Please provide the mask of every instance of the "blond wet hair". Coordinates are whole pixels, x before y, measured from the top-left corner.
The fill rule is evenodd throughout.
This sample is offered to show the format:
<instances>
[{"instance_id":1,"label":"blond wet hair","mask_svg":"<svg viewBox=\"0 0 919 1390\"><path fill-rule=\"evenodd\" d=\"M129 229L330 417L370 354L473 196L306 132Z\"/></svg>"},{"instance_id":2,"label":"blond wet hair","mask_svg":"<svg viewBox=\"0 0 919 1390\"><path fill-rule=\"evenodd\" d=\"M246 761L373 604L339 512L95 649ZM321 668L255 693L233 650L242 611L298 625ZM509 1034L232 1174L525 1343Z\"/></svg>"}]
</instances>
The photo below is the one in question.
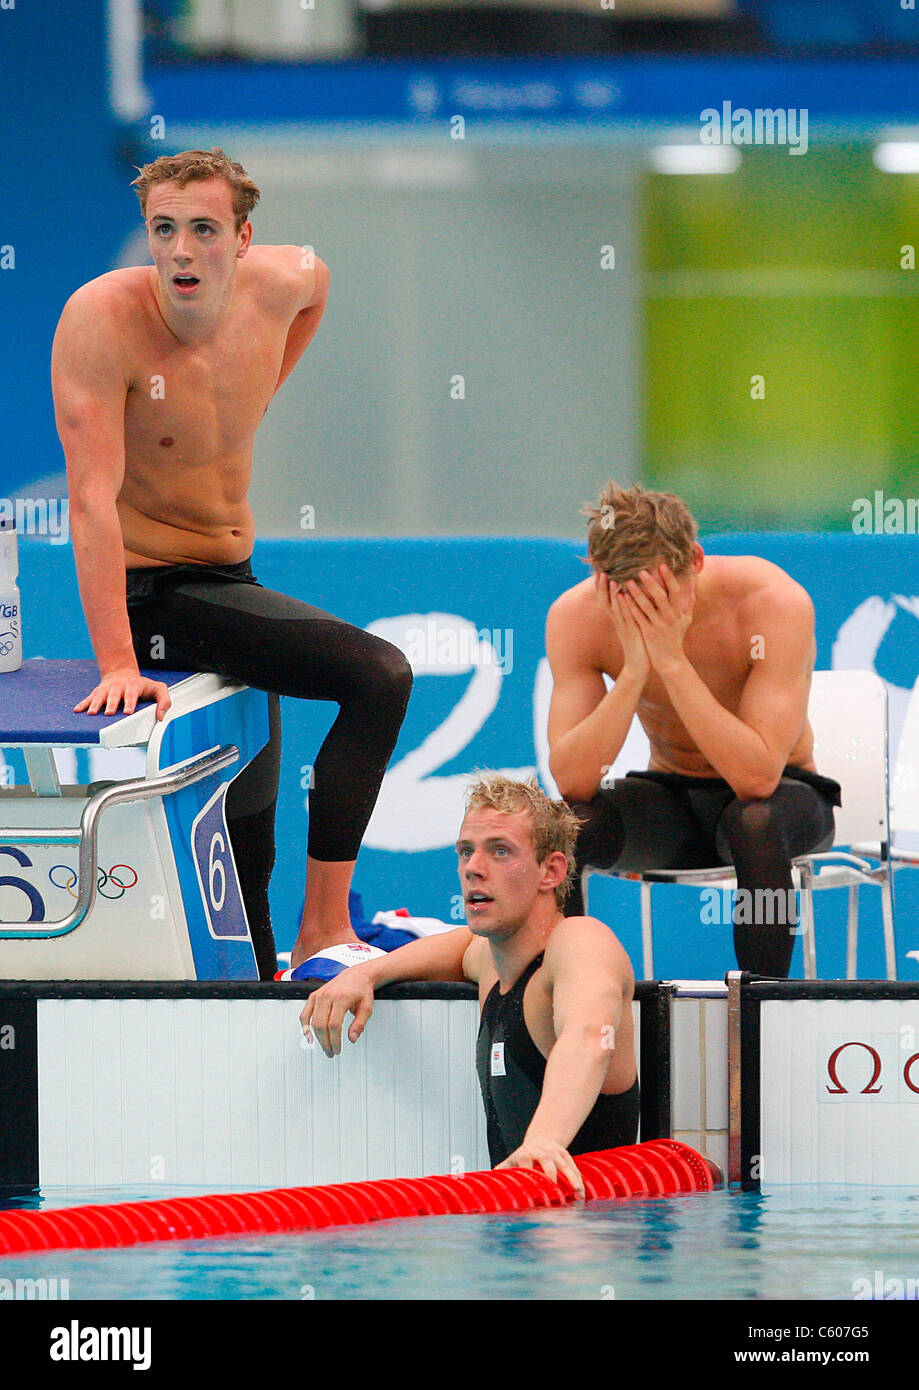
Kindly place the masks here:
<instances>
[{"instance_id":1,"label":"blond wet hair","mask_svg":"<svg viewBox=\"0 0 919 1390\"><path fill-rule=\"evenodd\" d=\"M596 504L584 507L581 512L588 517L588 553L585 562L609 576L618 585L635 578L641 569L650 569L662 559L677 576L685 575L690 568L698 535L696 523L684 501L672 493L646 490L638 484L625 488L611 480L601 493Z\"/></svg>"},{"instance_id":2,"label":"blond wet hair","mask_svg":"<svg viewBox=\"0 0 919 1390\"><path fill-rule=\"evenodd\" d=\"M575 868L575 847L580 823L566 803L550 799L534 780L516 781L500 773L483 771L466 787L466 811L490 810L502 814L527 814L530 819L530 832L537 863L542 864L553 852L565 853L568 868L565 880L556 887L555 896L560 908L568 895Z\"/></svg>"}]
</instances>

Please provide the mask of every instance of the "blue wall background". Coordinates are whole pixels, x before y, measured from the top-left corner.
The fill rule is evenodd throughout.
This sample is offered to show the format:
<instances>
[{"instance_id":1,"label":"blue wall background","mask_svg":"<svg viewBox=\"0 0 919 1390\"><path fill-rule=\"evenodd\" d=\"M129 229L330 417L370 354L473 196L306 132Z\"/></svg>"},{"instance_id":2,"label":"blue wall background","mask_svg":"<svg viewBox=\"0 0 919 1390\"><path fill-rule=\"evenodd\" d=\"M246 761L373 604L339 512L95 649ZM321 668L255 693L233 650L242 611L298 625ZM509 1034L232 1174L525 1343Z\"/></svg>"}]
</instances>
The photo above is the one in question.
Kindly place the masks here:
<instances>
[{"instance_id":1,"label":"blue wall background","mask_svg":"<svg viewBox=\"0 0 919 1390\"><path fill-rule=\"evenodd\" d=\"M55 327L65 300L80 285L108 269L139 213L128 164L118 158L122 135L108 111L104 4L70 4L62 0L44 0L41 5L21 4L13 8L0 11L0 246L13 246L15 265L0 271L0 320L6 326L0 360L0 398L4 403L0 493L8 498L27 481L61 471L64 463L54 426L49 374L50 350Z\"/></svg>"},{"instance_id":2,"label":"blue wall background","mask_svg":"<svg viewBox=\"0 0 919 1390\"><path fill-rule=\"evenodd\" d=\"M537 766L533 727L533 697L547 608L558 593L585 577L581 545L561 540L326 540L310 537L300 541L258 541L252 563L260 580L364 627L402 614L450 613L469 620L476 628L512 634L512 664L502 678L493 710L450 760L431 770L434 778L462 777L479 767L525 768ZM866 599L912 598L919 589L915 538L907 536L756 535L702 538L711 553L757 553L781 565L810 591L817 610L818 668L829 668L840 656L839 631ZM308 817L301 780L336 712L333 704L284 701L284 769L278 817L278 859L272 886L272 906L279 949L290 949L299 915ZM20 544L25 655L83 657L92 655L79 603L70 548L27 537ZM354 881L368 916L377 910L406 906L412 913L456 921L456 854L445 844L412 852L364 845ZM729 926L700 926L698 891L674 888L655 896L655 966L660 977L717 978L734 965ZM848 643L840 664L878 670L902 704L919 674L919 630L908 606L899 606L883 632L870 622ZM392 767L432 736L468 689L472 676L468 673L418 675ZM640 968L638 888L594 877L590 909L613 926ZM824 893L816 898L818 963L821 976L844 974L844 893ZM902 872L895 887L900 978L916 978L917 964L905 954L918 947L919 874ZM865 977L884 975L877 892L863 890L860 972ZM405 798L428 799L433 810L455 804L456 785L423 779ZM802 974L799 944L792 971Z\"/></svg>"}]
</instances>

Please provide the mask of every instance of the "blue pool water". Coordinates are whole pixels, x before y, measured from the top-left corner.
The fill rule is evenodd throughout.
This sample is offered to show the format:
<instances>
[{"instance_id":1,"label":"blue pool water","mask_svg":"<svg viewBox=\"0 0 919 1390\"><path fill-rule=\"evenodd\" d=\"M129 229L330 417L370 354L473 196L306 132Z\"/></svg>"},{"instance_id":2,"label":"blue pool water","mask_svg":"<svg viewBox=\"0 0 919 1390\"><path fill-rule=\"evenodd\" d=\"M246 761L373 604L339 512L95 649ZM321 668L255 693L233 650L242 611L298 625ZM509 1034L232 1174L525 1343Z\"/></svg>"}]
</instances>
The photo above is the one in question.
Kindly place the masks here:
<instances>
[{"instance_id":1,"label":"blue pool water","mask_svg":"<svg viewBox=\"0 0 919 1390\"><path fill-rule=\"evenodd\" d=\"M0 1258L0 1279L55 1279L71 1300L394 1300L853 1300L858 1292L873 1298L916 1297L919 1290L919 1188L781 1187L761 1194L720 1192L660 1200L596 1202L577 1208L510 1214L391 1221L291 1235L168 1243L108 1251L51 1253ZM30 1208L185 1195L199 1189L158 1187L154 1190L53 1190L3 1204Z\"/></svg>"}]
</instances>

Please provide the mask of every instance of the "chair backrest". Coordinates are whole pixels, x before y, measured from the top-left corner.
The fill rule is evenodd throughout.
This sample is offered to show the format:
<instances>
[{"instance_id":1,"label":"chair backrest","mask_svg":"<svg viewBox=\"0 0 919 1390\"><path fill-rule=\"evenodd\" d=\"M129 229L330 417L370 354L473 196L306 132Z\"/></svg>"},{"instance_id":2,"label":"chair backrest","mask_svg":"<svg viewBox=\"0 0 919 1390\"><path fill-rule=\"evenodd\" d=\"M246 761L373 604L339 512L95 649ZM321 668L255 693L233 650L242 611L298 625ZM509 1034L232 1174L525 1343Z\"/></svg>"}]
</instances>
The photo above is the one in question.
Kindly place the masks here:
<instances>
[{"instance_id":1,"label":"chair backrest","mask_svg":"<svg viewBox=\"0 0 919 1390\"><path fill-rule=\"evenodd\" d=\"M836 846L874 840L888 843L889 835L887 726L887 692L883 680L875 673L864 670L822 670L814 672L808 709L809 718L815 737L814 760L819 773L838 781L842 789L842 807L836 810Z\"/></svg>"},{"instance_id":2,"label":"chair backrest","mask_svg":"<svg viewBox=\"0 0 919 1390\"><path fill-rule=\"evenodd\" d=\"M896 763L891 776L890 795L890 821L892 838L905 848L915 848L919 830L919 680L910 696L897 750Z\"/></svg>"}]
</instances>

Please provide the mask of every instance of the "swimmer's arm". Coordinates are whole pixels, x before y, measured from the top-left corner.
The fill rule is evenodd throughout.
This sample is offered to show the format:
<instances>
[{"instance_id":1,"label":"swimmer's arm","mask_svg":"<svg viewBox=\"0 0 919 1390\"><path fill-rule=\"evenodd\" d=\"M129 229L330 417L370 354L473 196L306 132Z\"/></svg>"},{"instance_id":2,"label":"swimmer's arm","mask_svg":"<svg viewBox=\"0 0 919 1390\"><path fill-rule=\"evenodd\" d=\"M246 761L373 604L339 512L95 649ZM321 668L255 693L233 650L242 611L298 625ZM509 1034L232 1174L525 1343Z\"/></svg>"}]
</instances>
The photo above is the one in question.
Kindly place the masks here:
<instances>
[{"instance_id":1,"label":"swimmer's arm","mask_svg":"<svg viewBox=\"0 0 919 1390\"><path fill-rule=\"evenodd\" d=\"M555 1179L556 1171L565 1173L578 1195L583 1195L583 1182L567 1149L595 1104L605 1079L621 1018L632 991L632 971L626 954L607 927L594 918L571 918L560 924L554 931L546 949L544 967L552 997L553 1028L557 1037L546 1062L541 1098L520 1146L500 1167L540 1167Z\"/></svg>"},{"instance_id":2,"label":"swimmer's arm","mask_svg":"<svg viewBox=\"0 0 919 1390\"><path fill-rule=\"evenodd\" d=\"M375 989L393 983L420 981L462 982L469 978L464 971L464 962L469 947L475 939L467 926L461 926L452 930L417 939L378 958L361 969L373 969L372 977Z\"/></svg>"},{"instance_id":3,"label":"swimmer's arm","mask_svg":"<svg viewBox=\"0 0 919 1390\"><path fill-rule=\"evenodd\" d=\"M768 592L750 609L749 624L751 635L751 664L736 716L719 703L683 654L658 669L674 709L700 751L743 801L771 797L805 724L811 677L815 658L814 617L812 601L801 587L789 585L778 594Z\"/></svg>"},{"instance_id":4,"label":"swimmer's arm","mask_svg":"<svg viewBox=\"0 0 919 1390\"><path fill-rule=\"evenodd\" d=\"M612 689L607 692L602 673L580 660L574 646L570 617L562 601L557 601L549 611L546 627L546 649L554 681L548 724L550 770L562 797L570 801L587 801L597 794L603 773L615 760L629 732L647 676L640 668L625 661Z\"/></svg>"},{"instance_id":5,"label":"swimmer's arm","mask_svg":"<svg viewBox=\"0 0 919 1390\"><path fill-rule=\"evenodd\" d=\"M297 312L288 332L284 353L275 392L279 389L309 345L317 331L327 303L329 284L329 271L324 262L313 256L304 290L297 302ZM302 248L292 248L298 257L302 257Z\"/></svg>"},{"instance_id":6,"label":"swimmer's arm","mask_svg":"<svg viewBox=\"0 0 919 1390\"><path fill-rule=\"evenodd\" d=\"M124 415L128 382L118 354L117 331L100 331L101 305L84 291L72 296L61 317L52 348L52 387L56 422L66 462L69 491L69 516L80 595L101 679L94 691L76 706L77 711L115 713L123 701L126 714L134 710L139 698L157 699L157 718L162 718L170 703L166 685L141 678L133 647L125 597L125 572L122 534L116 507L125 472Z\"/></svg>"},{"instance_id":7,"label":"swimmer's arm","mask_svg":"<svg viewBox=\"0 0 919 1390\"><path fill-rule=\"evenodd\" d=\"M354 1020L348 1031L348 1038L353 1044L359 1038L372 1014L375 990L389 984L416 981L462 982L470 977L464 972L464 960L473 937L467 926L453 930L411 942L371 961L348 968L310 995L300 1015L301 1028L308 1039L314 1036L328 1057L337 1056L341 1052L343 1023L347 1013L353 1014Z\"/></svg>"}]
</instances>

